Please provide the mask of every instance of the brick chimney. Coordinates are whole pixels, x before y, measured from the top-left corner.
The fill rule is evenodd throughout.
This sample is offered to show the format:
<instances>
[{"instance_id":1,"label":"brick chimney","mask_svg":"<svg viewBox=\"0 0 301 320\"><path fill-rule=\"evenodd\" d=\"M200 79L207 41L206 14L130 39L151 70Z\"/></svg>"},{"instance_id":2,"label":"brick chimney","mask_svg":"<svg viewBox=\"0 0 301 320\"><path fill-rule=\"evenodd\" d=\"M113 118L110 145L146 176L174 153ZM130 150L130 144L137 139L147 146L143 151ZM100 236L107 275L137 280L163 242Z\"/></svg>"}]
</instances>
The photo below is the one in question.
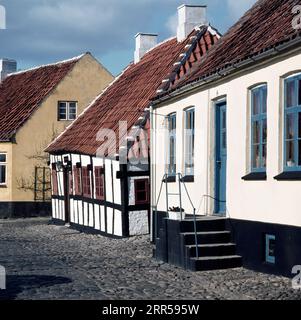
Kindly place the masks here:
<instances>
[{"instance_id":1,"label":"brick chimney","mask_svg":"<svg viewBox=\"0 0 301 320\"><path fill-rule=\"evenodd\" d=\"M138 33L135 37L136 44L136 48L135 52L134 61L136 63L138 63L145 54L148 51L157 45L157 43L158 35L156 34Z\"/></svg>"},{"instance_id":2,"label":"brick chimney","mask_svg":"<svg viewBox=\"0 0 301 320\"><path fill-rule=\"evenodd\" d=\"M196 26L205 25L207 24L207 6L205 5L181 5L178 9L178 19L177 38L178 42L180 42L186 39L187 37L192 31Z\"/></svg>"},{"instance_id":3,"label":"brick chimney","mask_svg":"<svg viewBox=\"0 0 301 320\"><path fill-rule=\"evenodd\" d=\"M9 74L17 71L17 63L15 60L9 59L0 59L0 82L2 82L7 76Z\"/></svg>"}]
</instances>

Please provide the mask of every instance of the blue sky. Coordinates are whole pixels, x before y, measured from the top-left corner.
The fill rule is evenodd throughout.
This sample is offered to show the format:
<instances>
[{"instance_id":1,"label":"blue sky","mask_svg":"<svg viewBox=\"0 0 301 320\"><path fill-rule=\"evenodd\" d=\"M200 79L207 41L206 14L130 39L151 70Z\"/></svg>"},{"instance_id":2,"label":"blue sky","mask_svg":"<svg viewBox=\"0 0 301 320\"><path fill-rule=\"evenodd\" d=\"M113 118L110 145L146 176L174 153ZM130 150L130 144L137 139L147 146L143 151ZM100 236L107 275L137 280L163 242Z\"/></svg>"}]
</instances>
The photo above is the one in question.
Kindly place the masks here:
<instances>
[{"instance_id":1,"label":"blue sky","mask_svg":"<svg viewBox=\"0 0 301 320\"><path fill-rule=\"evenodd\" d=\"M6 8L7 20L7 30L0 30L0 57L12 58L17 60L19 70L38 65L49 63L79 55L84 52L89 51L97 58L116 76L133 59L134 45L134 35L139 32L159 33L159 42L172 36L176 33L176 20L177 8L181 3L208 5L208 21L223 34L247 9L249 9L257 0L186 0L132 0L0 0L0 4Z\"/></svg>"}]
</instances>

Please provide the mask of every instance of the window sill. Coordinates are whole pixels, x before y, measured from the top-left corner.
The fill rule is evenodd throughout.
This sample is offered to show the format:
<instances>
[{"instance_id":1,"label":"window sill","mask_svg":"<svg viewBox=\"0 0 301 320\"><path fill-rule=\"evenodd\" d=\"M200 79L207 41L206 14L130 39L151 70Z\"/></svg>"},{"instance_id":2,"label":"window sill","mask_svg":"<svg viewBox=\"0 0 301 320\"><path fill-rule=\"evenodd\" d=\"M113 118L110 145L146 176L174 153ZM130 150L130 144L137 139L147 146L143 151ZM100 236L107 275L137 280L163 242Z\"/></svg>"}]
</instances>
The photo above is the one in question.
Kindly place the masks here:
<instances>
[{"instance_id":1,"label":"window sill","mask_svg":"<svg viewBox=\"0 0 301 320\"><path fill-rule=\"evenodd\" d=\"M194 181L194 175L188 175L184 176L181 180L181 182L188 183L193 183Z\"/></svg>"},{"instance_id":2,"label":"window sill","mask_svg":"<svg viewBox=\"0 0 301 320\"><path fill-rule=\"evenodd\" d=\"M301 171L285 171L287 172L282 172L282 173L274 177L275 180L282 181L301 181Z\"/></svg>"},{"instance_id":3,"label":"window sill","mask_svg":"<svg viewBox=\"0 0 301 320\"><path fill-rule=\"evenodd\" d=\"M163 179L163 182L166 183L175 183L176 181L176 176L168 176L167 178Z\"/></svg>"},{"instance_id":4,"label":"window sill","mask_svg":"<svg viewBox=\"0 0 301 320\"><path fill-rule=\"evenodd\" d=\"M4 189L7 188L7 185L0 185L0 188Z\"/></svg>"},{"instance_id":5,"label":"window sill","mask_svg":"<svg viewBox=\"0 0 301 320\"><path fill-rule=\"evenodd\" d=\"M266 181L267 179L267 177L266 172L252 172L252 173L245 175L247 176L242 177L242 180L249 181Z\"/></svg>"}]
</instances>

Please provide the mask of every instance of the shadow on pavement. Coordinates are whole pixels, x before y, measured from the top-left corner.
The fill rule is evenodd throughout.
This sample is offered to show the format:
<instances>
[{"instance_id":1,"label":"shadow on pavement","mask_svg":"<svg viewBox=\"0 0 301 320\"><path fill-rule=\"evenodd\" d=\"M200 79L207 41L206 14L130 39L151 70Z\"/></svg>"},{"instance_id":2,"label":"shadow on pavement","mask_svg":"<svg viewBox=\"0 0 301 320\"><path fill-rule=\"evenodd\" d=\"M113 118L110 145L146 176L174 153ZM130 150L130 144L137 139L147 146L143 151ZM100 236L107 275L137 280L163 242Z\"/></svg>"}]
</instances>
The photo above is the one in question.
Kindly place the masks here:
<instances>
[{"instance_id":1,"label":"shadow on pavement","mask_svg":"<svg viewBox=\"0 0 301 320\"><path fill-rule=\"evenodd\" d=\"M12 300L16 299L18 295L24 291L33 291L34 294L35 289L38 289L42 287L50 287L56 285L71 283L72 281L71 279L64 277L55 276L39 275L26 275L22 276L16 275L11 275L6 277L6 290L0 290L0 300Z\"/></svg>"}]
</instances>

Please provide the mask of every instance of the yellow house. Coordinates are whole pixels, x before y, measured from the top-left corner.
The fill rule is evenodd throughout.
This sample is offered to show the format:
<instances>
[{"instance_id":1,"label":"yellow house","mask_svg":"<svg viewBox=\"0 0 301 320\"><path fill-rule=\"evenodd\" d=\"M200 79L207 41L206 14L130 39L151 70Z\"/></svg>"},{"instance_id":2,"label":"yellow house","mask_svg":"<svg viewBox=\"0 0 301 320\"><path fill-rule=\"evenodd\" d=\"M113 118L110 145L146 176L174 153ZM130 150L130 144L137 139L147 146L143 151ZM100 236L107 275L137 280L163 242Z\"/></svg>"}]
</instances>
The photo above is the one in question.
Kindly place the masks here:
<instances>
[{"instance_id":1,"label":"yellow house","mask_svg":"<svg viewBox=\"0 0 301 320\"><path fill-rule=\"evenodd\" d=\"M36 216L37 215L48 215L51 211L51 201L50 172L47 154L43 151L48 144L62 132L107 85L112 81L113 77L89 52L78 57L52 64L43 66L9 75L0 85L0 218Z\"/></svg>"}]
</instances>

